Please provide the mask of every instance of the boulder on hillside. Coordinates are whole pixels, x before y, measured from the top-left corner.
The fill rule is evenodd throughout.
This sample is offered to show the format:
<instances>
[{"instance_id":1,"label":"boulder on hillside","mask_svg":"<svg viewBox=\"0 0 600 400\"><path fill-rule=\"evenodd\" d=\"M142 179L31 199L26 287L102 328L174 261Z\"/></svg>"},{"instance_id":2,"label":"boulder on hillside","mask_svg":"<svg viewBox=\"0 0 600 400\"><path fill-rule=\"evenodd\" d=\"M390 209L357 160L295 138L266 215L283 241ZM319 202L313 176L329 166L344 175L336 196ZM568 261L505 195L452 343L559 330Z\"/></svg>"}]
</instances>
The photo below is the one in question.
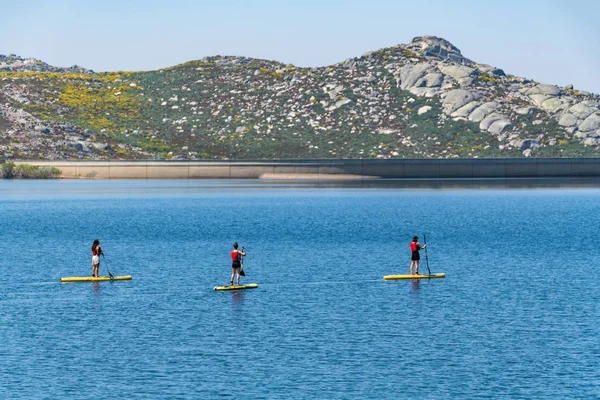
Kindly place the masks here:
<instances>
[{"instance_id":1,"label":"boulder on hillside","mask_svg":"<svg viewBox=\"0 0 600 400\"><path fill-rule=\"evenodd\" d=\"M580 126L579 124L579 130L583 132L589 132L598 130L600 127L600 113L596 114L593 114L586 118Z\"/></svg>"},{"instance_id":2,"label":"boulder on hillside","mask_svg":"<svg viewBox=\"0 0 600 400\"><path fill-rule=\"evenodd\" d=\"M46 135L49 135L53 133L50 128L47 127L43 125L38 125L34 128L37 133L38 133Z\"/></svg>"},{"instance_id":3,"label":"boulder on hillside","mask_svg":"<svg viewBox=\"0 0 600 400\"><path fill-rule=\"evenodd\" d=\"M432 107L430 106L424 106L418 109L418 115L421 115L426 113L432 109Z\"/></svg>"},{"instance_id":4,"label":"boulder on hillside","mask_svg":"<svg viewBox=\"0 0 600 400\"><path fill-rule=\"evenodd\" d=\"M481 121L480 126L480 130L484 131L488 131L493 134L499 134L503 131L505 127L511 125L511 121L503 115L498 113L492 113Z\"/></svg>"},{"instance_id":5,"label":"boulder on hillside","mask_svg":"<svg viewBox=\"0 0 600 400\"><path fill-rule=\"evenodd\" d=\"M547 96L558 96L560 93L560 89L555 86L551 85L544 84L540 84L538 85L533 87L526 90L526 94L529 95L541 94Z\"/></svg>"},{"instance_id":6,"label":"boulder on hillside","mask_svg":"<svg viewBox=\"0 0 600 400\"><path fill-rule=\"evenodd\" d=\"M574 126L578 124L579 120L577 117L572 114L567 112L568 113L563 114L563 115L558 122L558 124L564 127L569 127Z\"/></svg>"},{"instance_id":7,"label":"boulder on hillside","mask_svg":"<svg viewBox=\"0 0 600 400\"><path fill-rule=\"evenodd\" d=\"M475 122L480 122L484 120L484 119L498 108L498 103L494 101L492 102L487 102L475 109L472 113L468 115L468 120Z\"/></svg>"},{"instance_id":8,"label":"boulder on hillside","mask_svg":"<svg viewBox=\"0 0 600 400\"><path fill-rule=\"evenodd\" d=\"M576 104L569 108L568 112L577 118L583 120L587 118L595 112L600 109L600 103L593 101L583 101Z\"/></svg>"},{"instance_id":9,"label":"boulder on hillside","mask_svg":"<svg viewBox=\"0 0 600 400\"><path fill-rule=\"evenodd\" d=\"M440 73L429 73L423 77L416 82L414 86L417 87L426 87L428 88L441 87L442 83L443 83L444 75Z\"/></svg>"},{"instance_id":10,"label":"boulder on hillside","mask_svg":"<svg viewBox=\"0 0 600 400\"><path fill-rule=\"evenodd\" d=\"M524 139L522 140L515 140L508 143L514 147L518 148L522 151L528 150L529 149L534 150L542 146L538 139Z\"/></svg>"},{"instance_id":11,"label":"boulder on hillside","mask_svg":"<svg viewBox=\"0 0 600 400\"><path fill-rule=\"evenodd\" d=\"M111 146L109 144L103 143L91 143L91 146L97 150L104 151L111 151L113 150Z\"/></svg>"},{"instance_id":12,"label":"boulder on hillside","mask_svg":"<svg viewBox=\"0 0 600 400\"><path fill-rule=\"evenodd\" d=\"M83 152L85 148L84 148L83 144L82 144L78 142L70 142L66 143L66 146L76 151Z\"/></svg>"},{"instance_id":13,"label":"boulder on hillside","mask_svg":"<svg viewBox=\"0 0 600 400\"><path fill-rule=\"evenodd\" d=\"M450 116L454 118L462 118L466 119L472 112L475 109L481 104L479 101L473 101L469 103L460 108L451 114Z\"/></svg>"},{"instance_id":14,"label":"boulder on hillside","mask_svg":"<svg viewBox=\"0 0 600 400\"><path fill-rule=\"evenodd\" d=\"M480 98L481 96L479 93L463 89L456 89L448 92L443 95L442 102L444 111L448 116L460 108L469 103Z\"/></svg>"},{"instance_id":15,"label":"boulder on hillside","mask_svg":"<svg viewBox=\"0 0 600 400\"><path fill-rule=\"evenodd\" d=\"M441 72L446 75L453 77L456 81L460 81L461 79L469 77L476 74L477 69L462 65L448 65L441 68Z\"/></svg>"},{"instance_id":16,"label":"boulder on hillside","mask_svg":"<svg viewBox=\"0 0 600 400\"><path fill-rule=\"evenodd\" d=\"M487 130L491 133L495 135L499 135L505 128L511 125L511 121L506 118L502 118L495 121L489 126Z\"/></svg>"},{"instance_id":17,"label":"boulder on hillside","mask_svg":"<svg viewBox=\"0 0 600 400\"><path fill-rule=\"evenodd\" d=\"M490 70L490 73L496 76L498 76L502 77L506 76L504 70L497 68L492 68L494 69Z\"/></svg>"},{"instance_id":18,"label":"boulder on hillside","mask_svg":"<svg viewBox=\"0 0 600 400\"><path fill-rule=\"evenodd\" d=\"M541 104L541 108L552 113L556 113L566 108L570 105L570 102L566 99L561 98L557 97L551 97L545 101Z\"/></svg>"},{"instance_id":19,"label":"boulder on hillside","mask_svg":"<svg viewBox=\"0 0 600 400\"><path fill-rule=\"evenodd\" d=\"M420 63L418 64L410 64L403 67L399 70L400 83L400 87L404 90L408 90L416 85L419 80L433 71L434 66L428 63Z\"/></svg>"}]
</instances>

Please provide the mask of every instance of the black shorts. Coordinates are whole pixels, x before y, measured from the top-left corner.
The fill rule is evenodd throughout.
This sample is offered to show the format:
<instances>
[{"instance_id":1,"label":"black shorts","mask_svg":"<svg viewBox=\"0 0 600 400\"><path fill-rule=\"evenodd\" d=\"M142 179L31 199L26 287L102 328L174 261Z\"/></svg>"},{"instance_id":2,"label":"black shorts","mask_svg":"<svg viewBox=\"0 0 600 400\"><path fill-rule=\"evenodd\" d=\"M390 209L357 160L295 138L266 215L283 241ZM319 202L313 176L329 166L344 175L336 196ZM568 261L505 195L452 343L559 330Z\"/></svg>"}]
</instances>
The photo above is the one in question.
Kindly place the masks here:
<instances>
[{"instance_id":1,"label":"black shorts","mask_svg":"<svg viewBox=\"0 0 600 400\"><path fill-rule=\"evenodd\" d=\"M420 257L419 252L412 252L412 256L411 259L412 261L416 261L420 260Z\"/></svg>"},{"instance_id":2,"label":"black shorts","mask_svg":"<svg viewBox=\"0 0 600 400\"><path fill-rule=\"evenodd\" d=\"M241 265L240 261L236 261L232 262L232 268L241 268Z\"/></svg>"}]
</instances>

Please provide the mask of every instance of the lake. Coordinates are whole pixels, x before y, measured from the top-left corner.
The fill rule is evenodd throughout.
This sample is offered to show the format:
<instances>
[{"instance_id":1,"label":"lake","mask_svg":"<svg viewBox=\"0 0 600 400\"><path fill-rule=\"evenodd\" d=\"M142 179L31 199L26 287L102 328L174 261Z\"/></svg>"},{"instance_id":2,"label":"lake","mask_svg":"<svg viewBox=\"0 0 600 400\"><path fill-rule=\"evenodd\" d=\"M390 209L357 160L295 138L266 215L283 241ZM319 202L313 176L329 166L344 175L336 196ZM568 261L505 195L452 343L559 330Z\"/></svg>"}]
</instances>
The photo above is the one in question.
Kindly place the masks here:
<instances>
[{"instance_id":1,"label":"lake","mask_svg":"<svg viewBox=\"0 0 600 400\"><path fill-rule=\"evenodd\" d=\"M0 181L0 270L3 278L0 293L0 398L13 399L171 399L178 398L331 399L600 398L600 234L600 189L481 190L409 190L390 187L356 188L258 184L254 181L59 181ZM430 272L446 272L446 279L415 281L383 281L383 275L409 273L411 237L427 237ZM214 292L213 286L227 284L231 272L230 251L235 240L247 249L245 283L259 283L258 289L236 292ZM132 281L60 284L59 277L91 275L90 246L99 237L107 259L100 265L101 274L132 275ZM428 271L424 251L420 271Z\"/></svg>"}]
</instances>

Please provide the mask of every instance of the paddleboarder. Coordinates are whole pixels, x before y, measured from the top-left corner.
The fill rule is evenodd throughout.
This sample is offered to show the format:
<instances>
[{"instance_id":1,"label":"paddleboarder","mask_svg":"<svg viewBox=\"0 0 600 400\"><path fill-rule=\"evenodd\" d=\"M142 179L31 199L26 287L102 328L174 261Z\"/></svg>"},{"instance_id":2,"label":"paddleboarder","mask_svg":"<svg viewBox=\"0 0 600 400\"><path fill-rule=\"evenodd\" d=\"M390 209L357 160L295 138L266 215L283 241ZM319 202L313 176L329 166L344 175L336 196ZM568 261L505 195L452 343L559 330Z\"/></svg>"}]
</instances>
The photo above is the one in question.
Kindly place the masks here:
<instances>
[{"instance_id":1,"label":"paddleboarder","mask_svg":"<svg viewBox=\"0 0 600 400\"><path fill-rule=\"evenodd\" d=\"M419 242L418 241L418 236L414 236L412 241L410 244L411 253L411 257L410 274L413 275L413 265L415 268L415 272L417 276L419 273L419 261L420 259L419 250L423 249L427 247L427 245L421 246Z\"/></svg>"},{"instance_id":2,"label":"paddleboarder","mask_svg":"<svg viewBox=\"0 0 600 400\"><path fill-rule=\"evenodd\" d=\"M245 252L244 247L242 247L242 251L238 250L238 244L236 241L233 246L234 248L231 253L232 261L232 273L230 281L230 285L233 285L234 281L234 277L237 281L237 285L240 285L241 258L247 255Z\"/></svg>"},{"instance_id":3,"label":"paddleboarder","mask_svg":"<svg viewBox=\"0 0 600 400\"><path fill-rule=\"evenodd\" d=\"M92 254L92 266L93 264L92 273L92 277L98 277L99 273L100 255L103 254L101 248L99 239L95 239L93 243L91 248Z\"/></svg>"}]
</instances>

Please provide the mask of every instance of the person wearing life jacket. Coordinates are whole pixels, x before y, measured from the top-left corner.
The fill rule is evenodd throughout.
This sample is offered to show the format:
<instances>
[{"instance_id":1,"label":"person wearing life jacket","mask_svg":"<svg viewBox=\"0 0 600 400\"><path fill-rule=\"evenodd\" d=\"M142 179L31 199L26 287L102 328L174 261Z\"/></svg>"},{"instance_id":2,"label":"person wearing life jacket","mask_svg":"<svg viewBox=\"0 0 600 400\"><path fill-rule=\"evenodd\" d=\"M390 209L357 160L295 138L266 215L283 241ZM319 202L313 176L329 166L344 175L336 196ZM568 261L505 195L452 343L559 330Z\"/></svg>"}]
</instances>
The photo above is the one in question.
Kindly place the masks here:
<instances>
[{"instance_id":1,"label":"person wearing life jacket","mask_svg":"<svg viewBox=\"0 0 600 400\"><path fill-rule=\"evenodd\" d=\"M99 272L100 257L98 257L102 254L102 250L100 244L100 242L97 238L93 243L91 248L92 254L92 266L93 264L92 273L92 277L97 277L99 276Z\"/></svg>"},{"instance_id":2,"label":"person wearing life jacket","mask_svg":"<svg viewBox=\"0 0 600 400\"><path fill-rule=\"evenodd\" d=\"M411 257L410 274L413 275L413 265L415 268L415 274L419 275L419 261L420 259L419 250L426 248L427 245L421 246L418 241L418 237L414 236L412 241L410 244L411 253Z\"/></svg>"},{"instance_id":3,"label":"person wearing life jacket","mask_svg":"<svg viewBox=\"0 0 600 400\"><path fill-rule=\"evenodd\" d=\"M243 246L241 252L238 248L238 244L236 241L233 246L234 248L231 253L232 261L232 273L230 281L230 285L233 285L234 281L234 278L236 278L237 284L239 287L240 283L241 257L247 256Z\"/></svg>"}]
</instances>

